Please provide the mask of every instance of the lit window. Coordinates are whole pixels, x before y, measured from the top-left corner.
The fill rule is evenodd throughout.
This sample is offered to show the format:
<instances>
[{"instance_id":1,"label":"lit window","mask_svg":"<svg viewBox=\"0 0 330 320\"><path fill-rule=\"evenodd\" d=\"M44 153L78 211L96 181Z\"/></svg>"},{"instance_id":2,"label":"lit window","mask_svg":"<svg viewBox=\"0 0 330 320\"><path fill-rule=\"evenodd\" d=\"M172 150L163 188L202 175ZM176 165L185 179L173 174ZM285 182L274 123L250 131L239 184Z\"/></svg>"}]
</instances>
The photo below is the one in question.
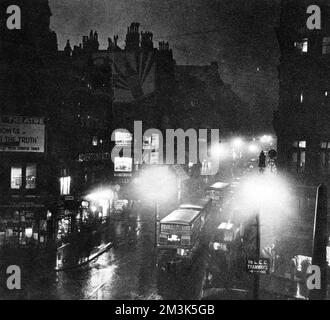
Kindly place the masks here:
<instances>
[{"instance_id":1,"label":"lit window","mask_svg":"<svg viewBox=\"0 0 330 320\"><path fill-rule=\"evenodd\" d=\"M323 38L322 49L322 54L330 54L330 37L325 37Z\"/></svg>"},{"instance_id":2,"label":"lit window","mask_svg":"<svg viewBox=\"0 0 330 320\"><path fill-rule=\"evenodd\" d=\"M328 91L325 91L324 95L327 97L328 97Z\"/></svg>"},{"instance_id":3,"label":"lit window","mask_svg":"<svg viewBox=\"0 0 330 320\"><path fill-rule=\"evenodd\" d=\"M300 103L303 103L304 99L304 96L303 91L300 95Z\"/></svg>"},{"instance_id":4,"label":"lit window","mask_svg":"<svg viewBox=\"0 0 330 320\"><path fill-rule=\"evenodd\" d=\"M328 142L321 142L321 149L325 149L330 148L330 144L328 147Z\"/></svg>"},{"instance_id":5,"label":"lit window","mask_svg":"<svg viewBox=\"0 0 330 320\"><path fill-rule=\"evenodd\" d=\"M92 140L92 144L93 146L97 146L98 144L98 137L96 136L94 136Z\"/></svg>"},{"instance_id":6,"label":"lit window","mask_svg":"<svg viewBox=\"0 0 330 320\"><path fill-rule=\"evenodd\" d=\"M20 166L16 167L11 167L11 189L20 189L22 186L22 167Z\"/></svg>"},{"instance_id":7,"label":"lit window","mask_svg":"<svg viewBox=\"0 0 330 320\"><path fill-rule=\"evenodd\" d=\"M68 177L64 177L60 178L60 189L61 195L68 195L70 194L71 178L69 175Z\"/></svg>"},{"instance_id":8,"label":"lit window","mask_svg":"<svg viewBox=\"0 0 330 320\"><path fill-rule=\"evenodd\" d=\"M26 167L26 189L35 189L36 187L36 177L37 171L36 164L28 164Z\"/></svg>"},{"instance_id":9,"label":"lit window","mask_svg":"<svg viewBox=\"0 0 330 320\"><path fill-rule=\"evenodd\" d=\"M299 52L303 53L307 53L308 51L308 40L309 39L305 38L300 41L294 43L294 45L297 49Z\"/></svg>"},{"instance_id":10,"label":"lit window","mask_svg":"<svg viewBox=\"0 0 330 320\"><path fill-rule=\"evenodd\" d=\"M306 141L294 141L292 145L294 146L292 147L299 148L306 148Z\"/></svg>"}]
</instances>

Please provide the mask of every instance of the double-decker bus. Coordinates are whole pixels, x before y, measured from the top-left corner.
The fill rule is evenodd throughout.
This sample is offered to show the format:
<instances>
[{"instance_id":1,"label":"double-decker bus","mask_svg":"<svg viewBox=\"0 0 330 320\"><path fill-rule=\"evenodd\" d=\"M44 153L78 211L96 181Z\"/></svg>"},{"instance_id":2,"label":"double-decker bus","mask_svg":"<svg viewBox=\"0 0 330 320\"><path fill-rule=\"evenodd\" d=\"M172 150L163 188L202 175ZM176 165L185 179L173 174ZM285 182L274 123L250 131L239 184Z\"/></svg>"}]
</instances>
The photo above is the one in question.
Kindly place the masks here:
<instances>
[{"instance_id":1,"label":"double-decker bus","mask_svg":"<svg viewBox=\"0 0 330 320\"><path fill-rule=\"evenodd\" d=\"M205 227L206 222L212 209L212 199L205 197L206 198L198 199L193 199L190 201L186 203L182 203L179 207L179 209L187 209L200 211L201 215L202 227Z\"/></svg>"},{"instance_id":2,"label":"double-decker bus","mask_svg":"<svg viewBox=\"0 0 330 320\"><path fill-rule=\"evenodd\" d=\"M181 208L174 211L160 221L160 230L158 240L159 258L162 262L176 263L185 260L190 262L192 259L199 246L201 230L203 225L201 212L200 210L186 209Z\"/></svg>"},{"instance_id":3,"label":"double-decker bus","mask_svg":"<svg viewBox=\"0 0 330 320\"><path fill-rule=\"evenodd\" d=\"M229 183L221 182L217 182L212 185L206 188L206 197L212 199L212 203L217 207L222 207L225 205L229 198L230 192L230 185Z\"/></svg>"}]
</instances>

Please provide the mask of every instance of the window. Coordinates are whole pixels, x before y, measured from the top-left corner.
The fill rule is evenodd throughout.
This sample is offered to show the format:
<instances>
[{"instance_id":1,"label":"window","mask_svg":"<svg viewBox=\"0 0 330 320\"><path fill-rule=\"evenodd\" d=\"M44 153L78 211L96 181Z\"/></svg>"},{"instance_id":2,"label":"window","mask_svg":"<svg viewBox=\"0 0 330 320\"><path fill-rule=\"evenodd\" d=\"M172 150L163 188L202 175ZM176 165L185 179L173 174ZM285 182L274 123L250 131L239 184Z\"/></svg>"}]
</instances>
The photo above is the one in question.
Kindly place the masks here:
<instances>
[{"instance_id":1,"label":"window","mask_svg":"<svg viewBox=\"0 0 330 320\"><path fill-rule=\"evenodd\" d=\"M65 177L61 177L60 180L60 191L61 195L69 195L70 193L71 181L71 177L69 176Z\"/></svg>"},{"instance_id":2,"label":"window","mask_svg":"<svg viewBox=\"0 0 330 320\"><path fill-rule=\"evenodd\" d=\"M300 41L295 42L294 45L297 51L301 53L307 53L308 51L308 40L309 39L305 38Z\"/></svg>"},{"instance_id":3,"label":"window","mask_svg":"<svg viewBox=\"0 0 330 320\"><path fill-rule=\"evenodd\" d=\"M322 54L330 54L330 37L325 37L323 38L322 49Z\"/></svg>"},{"instance_id":4,"label":"window","mask_svg":"<svg viewBox=\"0 0 330 320\"><path fill-rule=\"evenodd\" d=\"M92 145L94 146L98 146L98 137L96 136L94 136L92 140Z\"/></svg>"},{"instance_id":5,"label":"window","mask_svg":"<svg viewBox=\"0 0 330 320\"><path fill-rule=\"evenodd\" d=\"M294 141L293 146L292 156L291 160L292 164L292 168L294 172L303 172L305 168L306 162L306 142L305 140L301 140L299 141Z\"/></svg>"},{"instance_id":6,"label":"window","mask_svg":"<svg viewBox=\"0 0 330 320\"><path fill-rule=\"evenodd\" d=\"M20 189L22 186L22 167L20 166L16 166L18 167L11 167L11 189Z\"/></svg>"},{"instance_id":7,"label":"window","mask_svg":"<svg viewBox=\"0 0 330 320\"><path fill-rule=\"evenodd\" d=\"M11 168L11 189L19 189L23 188L28 189L34 189L36 188L37 168L36 164L29 164L25 165L20 165L12 167Z\"/></svg>"},{"instance_id":8,"label":"window","mask_svg":"<svg viewBox=\"0 0 330 320\"><path fill-rule=\"evenodd\" d=\"M321 153L320 158L321 164L321 168L324 173L330 173L330 142L321 142Z\"/></svg>"},{"instance_id":9,"label":"window","mask_svg":"<svg viewBox=\"0 0 330 320\"><path fill-rule=\"evenodd\" d=\"M37 171L36 164L28 164L26 167L26 189L35 189L36 187L36 175Z\"/></svg>"}]
</instances>

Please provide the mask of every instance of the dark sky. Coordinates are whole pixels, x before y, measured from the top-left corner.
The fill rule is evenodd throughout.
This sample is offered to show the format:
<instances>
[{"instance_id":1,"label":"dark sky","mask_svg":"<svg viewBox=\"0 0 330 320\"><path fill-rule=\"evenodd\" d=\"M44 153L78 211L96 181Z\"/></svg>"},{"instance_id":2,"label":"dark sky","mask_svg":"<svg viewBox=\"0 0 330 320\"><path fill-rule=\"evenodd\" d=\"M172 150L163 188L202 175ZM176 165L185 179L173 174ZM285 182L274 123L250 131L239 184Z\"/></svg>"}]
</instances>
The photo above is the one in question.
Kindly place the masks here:
<instances>
[{"instance_id":1,"label":"dark sky","mask_svg":"<svg viewBox=\"0 0 330 320\"><path fill-rule=\"evenodd\" d=\"M277 68L279 52L274 29L278 22L279 14L279 0L49 0L53 15L51 28L57 32L60 49L65 45L66 39L70 39L72 44L78 44L81 40L82 35L87 34L90 29L99 31L101 47L107 46L107 36L119 35L119 44L124 44L125 35L128 25L134 21L140 22L142 30L153 31L155 40L168 40L174 50L175 58L178 64L208 64L212 61L218 61L222 78L244 101L248 103L251 109L260 113L256 116L257 122L261 122L264 127L271 129L271 122L273 110L277 108L278 96Z\"/></svg>"}]
</instances>

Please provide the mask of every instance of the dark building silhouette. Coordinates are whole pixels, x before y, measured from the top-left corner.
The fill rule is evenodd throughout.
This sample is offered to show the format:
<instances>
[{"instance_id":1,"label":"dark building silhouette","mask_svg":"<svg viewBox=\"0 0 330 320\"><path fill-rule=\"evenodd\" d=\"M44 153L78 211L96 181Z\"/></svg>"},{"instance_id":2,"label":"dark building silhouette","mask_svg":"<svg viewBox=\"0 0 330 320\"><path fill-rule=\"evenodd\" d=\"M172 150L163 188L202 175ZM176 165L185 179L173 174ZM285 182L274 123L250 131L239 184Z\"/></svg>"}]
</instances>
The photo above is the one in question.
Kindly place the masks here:
<instances>
[{"instance_id":1,"label":"dark building silhouette","mask_svg":"<svg viewBox=\"0 0 330 320\"><path fill-rule=\"evenodd\" d=\"M14 3L10 1L0 1L0 100L1 133L0 152L0 238L1 246L4 244L24 246L31 244L44 247L53 236L53 222L52 218L56 212L56 194L58 187L57 165L55 159L51 159L51 147L49 143L52 133L48 132L50 115L53 111L51 88L52 84L50 66L57 54L57 45L56 34L50 30L50 21L51 13L47 0L15 1L15 5L20 6L22 15L22 30L7 30L6 25L6 7Z\"/></svg>"},{"instance_id":2,"label":"dark building silhouette","mask_svg":"<svg viewBox=\"0 0 330 320\"><path fill-rule=\"evenodd\" d=\"M278 163L283 173L292 179L292 187L291 191L292 201L290 209L291 214L286 217L284 226L280 236L284 250L279 254L285 254L288 262L295 255L312 256L312 251L314 216L316 200L316 186L323 182L329 186L330 162L330 94L330 7L328 1L282 0L281 9L280 25L276 30L281 52L280 63L278 67L279 87L279 106L274 117L274 128L276 132L278 143ZM306 23L309 16L307 9L309 5L319 5L321 9L321 30L309 30Z\"/></svg>"},{"instance_id":3,"label":"dark building silhouette","mask_svg":"<svg viewBox=\"0 0 330 320\"><path fill-rule=\"evenodd\" d=\"M330 170L330 132L329 128L330 80L330 28L329 21L330 8L326 1L303 1L283 0L282 5L281 22L277 31L281 54L279 69L280 95L279 108L275 115L274 125L278 139L278 158L281 166L306 181L317 183L328 181ZM305 24L309 16L306 11L309 4L319 4L322 11L322 30L309 30Z\"/></svg>"},{"instance_id":4,"label":"dark building silhouette","mask_svg":"<svg viewBox=\"0 0 330 320\"><path fill-rule=\"evenodd\" d=\"M57 240L77 230L77 221L87 220L92 211L80 205L87 195L99 188L113 188L114 183L125 187L130 180L133 171L138 168L132 161L130 166L121 159L113 164L110 157L112 148L119 141L111 141L111 132L119 127L133 132L134 120L143 121L143 132L150 127L163 131L168 128L182 127L179 121L195 128L227 127L228 132L232 124L231 120L239 105L231 90L222 83L216 64L198 67L181 67L176 65L169 43L160 41L158 48L154 46L153 35L150 31L140 32L139 23L133 23L129 26L124 49L118 46L118 35L108 39L108 49L100 49L97 31L91 31L79 45L73 45L68 41L63 51L58 51L56 35L50 28L51 14L47 0L16 1L22 10L22 30L12 31L6 29L2 23L0 33L0 123L1 135L0 148L0 245L13 243L24 247L29 244L45 246L48 241ZM157 163L159 148L154 141L146 141L144 147L152 149L153 163ZM109 217L110 209L98 205L96 215L105 221ZM5 11L8 1L0 1L2 22L6 19ZM205 115L202 122L198 121L201 111ZM188 96L193 92L194 101ZM223 118L223 112L230 115Z\"/></svg>"}]
</instances>

